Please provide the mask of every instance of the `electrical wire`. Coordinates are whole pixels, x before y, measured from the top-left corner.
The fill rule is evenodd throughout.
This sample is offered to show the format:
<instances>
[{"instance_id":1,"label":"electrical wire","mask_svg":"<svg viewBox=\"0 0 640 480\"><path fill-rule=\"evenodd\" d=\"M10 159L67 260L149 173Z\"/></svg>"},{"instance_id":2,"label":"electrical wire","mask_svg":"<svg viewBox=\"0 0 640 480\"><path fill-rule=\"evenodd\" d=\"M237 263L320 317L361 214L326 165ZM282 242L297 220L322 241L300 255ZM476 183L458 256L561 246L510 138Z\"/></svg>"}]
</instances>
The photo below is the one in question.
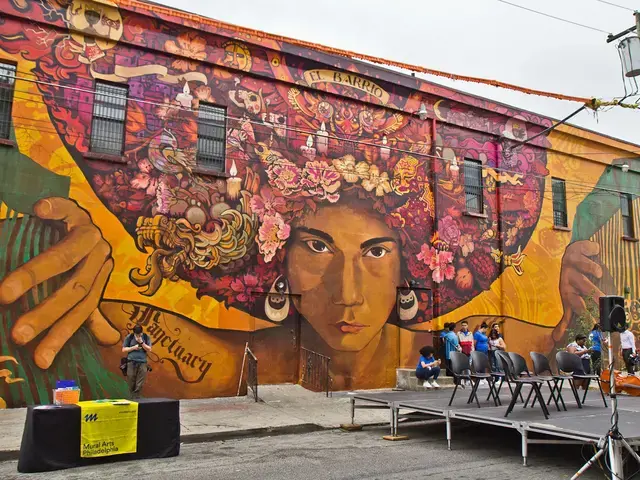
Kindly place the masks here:
<instances>
[{"instance_id":1,"label":"electrical wire","mask_svg":"<svg viewBox=\"0 0 640 480\"><path fill-rule=\"evenodd\" d=\"M590 30L608 34L612 33L595 27L594 27L583 24L569 20L549 14L536 10L517 4L504 0L497 0L498 2L513 6L536 14L550 18L570 24L582 27Z\"/></svg>"},{"instance_id":2,"label":"electrical wire","mask_svg":"<svg viewBox=\"0 0 640 480\"><path fill-rule=\"evenodd\" d=\"M137 103L166 108L171 108L172 110L193 112L195 109L183 107L179 105L156 102L136 97L124 96L101 91L99 96L127 101L134 101ZM62 83L55 83L38 80L34 80L16 76L15 78L21 80L39 85L39 84L67 89L77 92L95 95L97 92L93 89L80 88ZM47 92L39 92L39 94L51 99L69 102L69 98L52 95ZM229 115L225 115L225 119L249 121L253 124L264 125L264 122L251 121L243 117L234 117ZM612 155L606 152L573 152L569 155L597 155L601 154L606 155ZM604 105L614 104L623 106L619 101L611 102L603 102L593 99L591 104ZM398 112L412 118L414 113L398 110ZM83 102L77 99L73 102L92 106L92 102ZM14 90L29 95L36 95L35 93L24 90ZM37 77L35 73L19 71L22 74L26 74ZM559 126L555 124L545 130L548 131ZM494 152L494 150L476 149L477 151ZM277 127L291 130L293 127L281 126ZM316 132L310 131L305 131L310 135L315 135ZM542 132L533 137L530 138L537 138ZM567 122L566 118L559 123ZM531 139L528 139L524 142L529 143ZM640 151L634 152L628 153L640 153ZM24 100L31 100L28 97ZM304 131L299 128L298 131ZM568 118L572 118L573 114Z\"/></svg>"},{"instance_id":3,"label":"electrical wire","mask_svg":"<svg viewBox=\"0 0 640 480\"><path fill-rule=\"evenodd\" d=\"M604 0L596 0L597 2L605 4L632 12L636 12L635 11L634 9L611 2Z\"/></svg>"},{"instance_id":4,"label":"electrical wire","mask_svg":"<svg viewBox=\"0 0 640 480\"><path fill-rule=\"evenodd\" d=\"M608 189L580 182L565 180L565 182L586 187L592 190L597 189L613 193L624 194L638 195L640 192L636 192ZM355 145L361 145L378 148L382 148L379 144L367 142L335 136L327 132L329 138ZM395 148L387 145L390 150L411 155L440 160L445 160L440 156L411 151L411 150ZM173 109L193 112L191 108L186 108L176 105L168 105L163 103L147 101L143 100L140 102L163 107L169 107ZM282 126L278 125L277 128L281 128L288 131L292 131L301 135L315 135L317 132L286 126ZM245 117L234 117L226 114L225 118L238 121L247 121L256 125L265 126L263 122L250 120ZM522 172L496 167L492 168L498 172L514 174L522 174ZM447 146L446 145L441 148L450 148L458 150L490 151L483 149ZM140 100L134 100L130 98L109 94L103 96L111 96L115 98L129 100L138 102ZM35 100L32 98L20 98L36 103L47 105L45 101ZM32 92L20 91L18 93L25 93L31 97L40 95ZM48 82L42 82L52 86L58 86L61 88L72 88L67 86L52 84ZM92 105L92 103L78 100L73 102L79 104ZM535 178L546 179L547 176L527 174ZM94 90L78 89L88 93L94 93ZM23 118L32 122L39 121L31 118ZM47 133L60 134L56 130L52 130ZM42 95L57 98L44 92ZM83 112L89 114L93 111L88 110ZM41 129L35 128L31 130L45 131ZM41 122L51 125L51 123L46 121ZM64 97L56 97L60 100ZM79 90L73 87L72 90ZM63 99L68 102L68 98ZM20 128L29 128L23 126Z\"/></svg>"}]
</instances>

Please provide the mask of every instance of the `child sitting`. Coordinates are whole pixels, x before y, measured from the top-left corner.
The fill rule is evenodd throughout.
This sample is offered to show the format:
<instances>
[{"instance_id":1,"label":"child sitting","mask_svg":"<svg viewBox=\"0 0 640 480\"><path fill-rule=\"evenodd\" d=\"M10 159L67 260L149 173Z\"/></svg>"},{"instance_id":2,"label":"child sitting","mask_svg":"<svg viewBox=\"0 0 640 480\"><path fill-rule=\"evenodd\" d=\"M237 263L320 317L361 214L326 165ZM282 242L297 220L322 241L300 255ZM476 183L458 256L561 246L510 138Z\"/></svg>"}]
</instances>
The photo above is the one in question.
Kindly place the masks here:
<instances>
[{"instance_id":1,"label":"child sitting","mask_svg":"<svg viewBox=\"0 0 640 480\"><path fill-rule=\"evenodd\" d=\"M423 386L427 388L438 388L440 387L436 381L440 372L440 365L441 361L434 358L434 348L430 346L426 346L420 349L420 358L416 370L416 377L421 380L423 380Z\"/></svg>"}]
</instances>

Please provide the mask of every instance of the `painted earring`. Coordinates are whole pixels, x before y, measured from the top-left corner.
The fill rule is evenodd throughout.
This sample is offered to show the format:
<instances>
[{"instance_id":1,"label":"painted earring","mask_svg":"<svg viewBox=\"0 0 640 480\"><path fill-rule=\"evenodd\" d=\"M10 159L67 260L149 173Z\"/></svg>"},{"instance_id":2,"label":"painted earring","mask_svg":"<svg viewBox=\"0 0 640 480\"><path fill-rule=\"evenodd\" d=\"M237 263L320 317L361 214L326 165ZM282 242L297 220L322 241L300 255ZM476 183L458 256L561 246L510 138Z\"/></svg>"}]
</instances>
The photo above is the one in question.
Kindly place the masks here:
<instances>
[{"instance_id":1,"label":"painted earring","mask_svg":"<svg viewBox=\"0 0 640 480\"><path fill-rule=\"evenodd\" d=\"M403 293L402 289L400 289L399 294L399 317L401 321L409 321L413 319L417 315L419 306L417 297L415 291L409 288L408 293Z\"/></svg>"},{"instance_id":2,"label":"painted earring","mask_svg":"<svg viewBox=\"0 0 640 480\"><path fill-rule=\"evenodd\" d=\"M290 307L289 290L289 286L287 280L281 276L276 279L267 296L265 303L265 313L268 319L274 322L281 322L288 316Z\"/></svg>"}]
</instances>

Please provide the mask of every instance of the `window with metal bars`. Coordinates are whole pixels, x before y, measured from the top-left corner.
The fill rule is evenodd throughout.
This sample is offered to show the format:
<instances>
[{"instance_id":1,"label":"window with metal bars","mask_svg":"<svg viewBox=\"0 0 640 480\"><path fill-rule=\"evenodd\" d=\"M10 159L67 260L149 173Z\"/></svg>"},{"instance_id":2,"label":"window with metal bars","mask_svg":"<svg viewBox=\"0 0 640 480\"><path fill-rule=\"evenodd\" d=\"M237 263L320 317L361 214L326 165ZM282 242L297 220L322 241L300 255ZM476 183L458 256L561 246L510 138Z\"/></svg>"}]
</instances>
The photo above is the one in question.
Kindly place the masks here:
<instances>
[{"instance_id":1,"label":"window with metal bars","mask_svg":"<svg viewBox=\"0 0 640 480\"><path fill-rule=\"evenodd\" d=\"M633 199L632 195L628 194L620 194L621 205L621 209L623 232L623 236L630 238L635 238L635 233L633 215Z\"/></svg>"},{"instance_id":2,"label":"window with metal bars","mask_svg":"<svg viewBox=\"0 0 640 480\"><path fill-rule=\"evenodd\" d=\"M16 71L16 65L5 63L0 63L0 139L9 139L10 137L12 120L12 108Z\"/></svg>"},{"instance_id":3,"label":"window with metal bars","mask_svg":"<svg viewBox=\"0 0 640 480\"><path fill-rule=\"evenodd\" d=\"M552 191L553 213L554 226L559 227L568 227L567 205L566 200L566 188L564 179L552 178Z\"/></svg>"},{"instance_id":4,"label":"window with metal bars","mask_svg":"<svg viewBox=\"0 0 640 480\"><path fill-rule=\"evenodd\" d=\"M464 159L464 177L466 204L466 212L481 214L484 212L483 203L482 163L479 161L468 159Z\"/></svg>"},{"instance_id":5,"label":"window with metal bars","mask_svg":"<svg viewBox=\"0 0 640 480\"><path fill-rule=\"evenodd\" d=\"M91 152L96 153L120 156L123 152L124 142L126 111L128 88L123 86L100 82L96 82L90 143Z\"/></svg>"},{"instance_id":6,"label":"window with metal bars","mask_svg":"<svg viewBox=\"0 0 640 480\"><path fill-rule=\"evenodd\" d=\"M226 108L206 103L200 102L198 112L198 125L197 164L206 169L220 172L224 172L225 168L226 126Z\"/></svg>"}]
</instances>

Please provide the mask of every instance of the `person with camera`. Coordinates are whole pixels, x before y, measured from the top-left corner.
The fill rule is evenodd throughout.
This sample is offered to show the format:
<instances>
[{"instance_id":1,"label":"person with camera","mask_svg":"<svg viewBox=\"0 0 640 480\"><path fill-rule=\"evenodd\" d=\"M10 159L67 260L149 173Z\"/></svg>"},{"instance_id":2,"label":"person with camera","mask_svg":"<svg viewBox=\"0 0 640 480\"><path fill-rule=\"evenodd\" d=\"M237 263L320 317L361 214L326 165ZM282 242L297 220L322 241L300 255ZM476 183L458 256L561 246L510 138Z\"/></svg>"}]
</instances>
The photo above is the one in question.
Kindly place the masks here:
<instances>
[{"instance_id":1,"label":"person with camera","mask_svg":"<svg viewBox=\"0 0 640 480\"><path fill-rule=\"evenodd\" d=\"M122 352L127 354L127 378L129 389L129 399L135 399L140 398L142 388L146 379L148 370L147 355L152 349L151 339L147 334L143 332L142 326L138 325L133 327L133 332L126 337L123 344Z\"/></svg>"}]
</instances>

